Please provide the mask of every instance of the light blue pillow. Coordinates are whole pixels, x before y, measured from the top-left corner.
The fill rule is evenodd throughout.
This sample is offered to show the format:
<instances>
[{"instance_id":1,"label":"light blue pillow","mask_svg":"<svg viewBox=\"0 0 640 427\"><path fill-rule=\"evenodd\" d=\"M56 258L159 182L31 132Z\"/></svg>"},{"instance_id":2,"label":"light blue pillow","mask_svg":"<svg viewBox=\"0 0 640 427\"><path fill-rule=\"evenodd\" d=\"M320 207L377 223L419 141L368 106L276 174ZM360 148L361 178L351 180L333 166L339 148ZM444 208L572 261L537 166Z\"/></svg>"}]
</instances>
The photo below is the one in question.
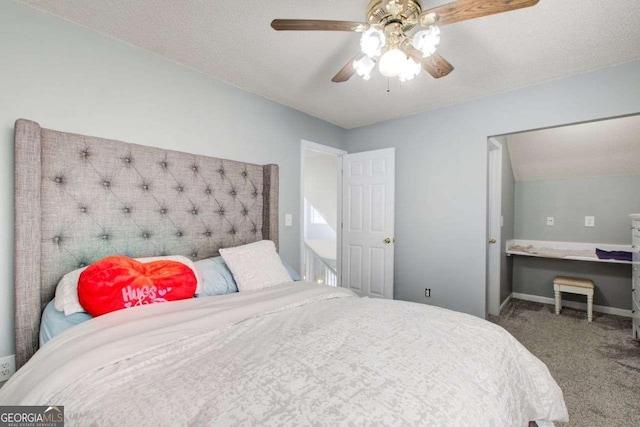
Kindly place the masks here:
<instances>
[{"instance_id":1,"label":"light blue pillow","mask_svg":"<svg viewBox=\"0 0 640 427\"><path fill-rule=\"evenodd\" d=\"M236 292L238 292L237 286L232 274L221 256L201 260L194 262L195 267L197 268L202 278L201 292L195 296L208 296L221 295Z\"/></svg>"},{"instance_id":2,"label":"light blue pillow","mask_svg":"<svg viewBox=\"0 0 640 427\"><path fill-rule=\"evenodd\" d=\"M202 278L201 292L197 296L210 296L227 294L229 293L238 292L237 285L230 270L221 256L201 260L194 263ZM283 264L293 281L298 281L302 280L299 274L291 267L283 261Z\"/></svg>"},{"instance_id":3,"label":"light blue pillow","mask_svg":"<svg viewBox=\"0 0 640 427\"><path fill-rule=\"evenodd\" d=\"M302 279L301 277L296 270L295 271L292 267L282 260L282 264L283 264L293 281L301 281Z\"/></svg>"},{"instance_id":4,"label":"light blue pillow","mask_svg":"<svg viewBox=\"0 0 640 427\"><path fill-rule=\"evenodd\" d=\"M76 325L84 322L92 318L92 316L85 312L74 313L68 316L65 316L64 312L56 310L55 305L55 298L48 303L43 312L41 320L39 339L40 341L40 346L42 346L51 339L65 330Z\"/></svg>"}]
</instances>

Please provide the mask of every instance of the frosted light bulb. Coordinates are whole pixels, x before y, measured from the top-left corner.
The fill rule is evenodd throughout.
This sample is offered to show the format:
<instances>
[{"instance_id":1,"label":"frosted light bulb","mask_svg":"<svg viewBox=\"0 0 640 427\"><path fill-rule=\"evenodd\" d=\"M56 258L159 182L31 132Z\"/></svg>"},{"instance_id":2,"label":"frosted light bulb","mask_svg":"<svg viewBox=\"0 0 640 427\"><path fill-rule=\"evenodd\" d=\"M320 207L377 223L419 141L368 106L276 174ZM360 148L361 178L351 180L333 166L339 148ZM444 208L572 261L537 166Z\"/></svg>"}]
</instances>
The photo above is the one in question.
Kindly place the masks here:
<instances>
[{"instance_id":1,"label":"frosted light bulb","mask_svg":"<svg viewBox=\"0 0 640 427\"><path fill-rule=\"evenodd\" d=\"M413 46L421 52L423 57L428 57L435 53L436 49L439 44L440 40L440 31L439 27L435 26L430 26L427 30L423 30L418 32L414 35L413 42Z\"/></svg>"},{"instance_id":2,"label":"frosted light bulb","mask_svg":"<svg viewBox=\"0 0 640 427\"><path fill-rule=\"evenodd\" d=\"M379 69L382 75L386 77L394 77L399 75L403 70L407 62L407 58L405 54L397 48L393 48L384 53L381 57L379 61Z\"/></svg>"},{"instance_id":3,"label":"frosted light bulb","mask_svg":"<svg viewBox=\"0 0 640 427\"><path fill-rule=\"evenodd\" d=\"M369 80L371 76L371 72L375 66L375 62L367 56L365 56L358 61L354 61L353 68L357 71L355 72L365 80Z\"/></svg>"},{"instance_id":4,"label":"frosted light bulb","mask_svg":"<svg viewBox=\"0 0 640 427\"><path fill-rule=\"evenodd\" d=\"M372 28L364 32L361 38L360 43L361 48L362 52L371 58L373 58L380 55L383 48L386 42L386 38L384 34L380 31Z\"/></svg>"},{"instance_id":5,"label":"frosted light bulb","mask_svg":"<svg viewBox=\"0 0 640 427\"><path fill-rule=\"evenodd\" d=\"M421 69L421 65L410 58L408 58L402 71L399 76L399 80L403 82L411 80L419 74Z\"/></svg>"}]
</instances>

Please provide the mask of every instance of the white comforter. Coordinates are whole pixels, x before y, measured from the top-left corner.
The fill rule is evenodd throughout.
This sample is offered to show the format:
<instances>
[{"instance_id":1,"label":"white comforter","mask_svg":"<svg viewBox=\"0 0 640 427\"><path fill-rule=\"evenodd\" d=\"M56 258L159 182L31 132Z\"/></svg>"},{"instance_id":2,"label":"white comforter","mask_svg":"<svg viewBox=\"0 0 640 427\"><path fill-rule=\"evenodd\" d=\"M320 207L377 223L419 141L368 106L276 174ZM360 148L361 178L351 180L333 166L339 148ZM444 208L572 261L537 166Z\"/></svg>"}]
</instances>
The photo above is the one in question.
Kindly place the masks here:
<instances>
[{"instance_id":1,"label":"white comforter","mask_svg":"<svg viewBox=\"0 0 640 427\"><path fill-rule=\"evenodd\" d=\"M562 393L545 366L502 328L472 316L420 304L355 297L350 291L298 282L257 291L145 306L111 313L71 328L47 343L0 391L0 404L41 404L64 405L67 425L349 425L509 426L526 426L529 420L567 420Z\"/></svg>"}]
</instances>

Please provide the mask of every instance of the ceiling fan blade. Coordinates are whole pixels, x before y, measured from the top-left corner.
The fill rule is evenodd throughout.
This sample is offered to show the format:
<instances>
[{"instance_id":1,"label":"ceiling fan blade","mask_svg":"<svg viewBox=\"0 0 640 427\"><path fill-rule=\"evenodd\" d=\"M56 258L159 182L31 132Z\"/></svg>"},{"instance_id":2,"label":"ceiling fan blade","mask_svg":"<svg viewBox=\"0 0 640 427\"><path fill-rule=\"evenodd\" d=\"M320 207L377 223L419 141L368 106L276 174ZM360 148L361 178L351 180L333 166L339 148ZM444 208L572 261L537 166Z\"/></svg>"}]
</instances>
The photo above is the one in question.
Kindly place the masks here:
<instances>
[{"instance_id":1,"label":"ceiling fan blade","mask_svg":"<svg viewBox=\"0 0 640 427\"><path fill-rule=\"evenodd\" d=\"M421 53L412 47L402 46L402 50L414 60L422 65L423 69L436 79L446 76L452 72L454 68L450 63L437 53L432 54L431 57L423 58Z\"/></svg>"},{"instance_id":2,"label":"ceiling fan blade","mask_svg":"<svg viewBox=\"0 0 640 427\"><path fill-rule=\"evenodd\" d=\"M533 6L537 4L540 0L458 0L458 1L423 11L419 17L427 17L427 15L435 13L439 17L437 25L445 25L486 16L510 11Z\"/></svg>"},{"instance_id":3,"label":"ceiling fan blade","mask_svg":"<svg viewBox=\"0 0 640 427\"><path fill-rule=\"evenodd\" d=\"M359 60L364 57L364 53L360 52L352 58L332 79L332 82L337 83L345 82L351 78L355 74L355 70L353 66L354 62Z\"/></svg>"},{"instance_id":4,"label":"ceiling fan blade","mask_svg":"<svg viewBox=\"0 0 640 427\"><path fill-rule=\"evenodd\" d=\"M348 21L315 20L287 19L274 19L271 24L272 28L279 31L345 31L364 32L371 26L367 23Z\"/></svg>"},{"instance_id":5,"label":"ceiling fan blade","mask_svg":"<svg viewBox=\"0 0 640 427\"><path fill-rule=\"evenodd\" d=\"M433 53L430 57L422 59L421 63L423 68L436 79L446 76L452 72L454 68L449 62L437 53Z\"/></svg>"}]
</instances>

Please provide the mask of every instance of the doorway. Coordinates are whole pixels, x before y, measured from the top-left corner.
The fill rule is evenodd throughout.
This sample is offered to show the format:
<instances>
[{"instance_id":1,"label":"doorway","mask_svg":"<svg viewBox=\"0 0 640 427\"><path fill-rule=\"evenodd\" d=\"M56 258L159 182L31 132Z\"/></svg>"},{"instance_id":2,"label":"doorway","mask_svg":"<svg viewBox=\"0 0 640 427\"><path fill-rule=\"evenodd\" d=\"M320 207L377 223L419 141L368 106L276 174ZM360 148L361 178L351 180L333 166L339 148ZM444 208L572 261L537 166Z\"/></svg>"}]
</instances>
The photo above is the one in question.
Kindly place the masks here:
<instances>
[{"instance_id":1,"label":"doorway","mask_svg":"<svg viewBox=\"0 0 640 427\"><path fill-rule=\"evenodd\" d=\"M630 265L623 261L602 259L602 251L632 252L629 214L640 211L640 148L637 137L640 127L640 115L635 114L519 132L489 137L488 167L487 238L500 240L500 254L496 264L493 260L492 244L487 244L487 260L486 311L492 314L492 303L496 298L492 290L494 273L499 270L499 299L503 307L512 298L554 305L553 279L557 276L587 278L595 281L594 311L625 316L632 316L632 302L628 295L633 286ZM502 144L502 189L492 186L492 150L496 141ZM505 222L499 234L493 232L497 218L490 210L494 203L489 199L501 191L501 215ZM581 296L567 295L562 305L583 310L587 307Z\"/></svg>"},{"instance_id":2,"label":"doorway","mask_svg":"<svg viewBox=\"0 0 640 427\"><path fill-rule=\"evenodd\" d=\"M341 226L342 184L342 156L346 155L346 151L308 141L303 140L301 154L301 255L301 274L306 281L333 286L341 286Z\"/></svg>"},{"instance_id":3,"label":"doorway","mask_svg":"<svg viewBox=\"0 0 640 427\"><path fill-rule=\"evenodd\" d=\"M391 148L350 154L342 150L303 140L301 154L301 199L300 203L301 233L301 274L306 281L325 285L346 287L363 296L393 299L395 196L395 149Z\"/></svg>"}]
</instances>

